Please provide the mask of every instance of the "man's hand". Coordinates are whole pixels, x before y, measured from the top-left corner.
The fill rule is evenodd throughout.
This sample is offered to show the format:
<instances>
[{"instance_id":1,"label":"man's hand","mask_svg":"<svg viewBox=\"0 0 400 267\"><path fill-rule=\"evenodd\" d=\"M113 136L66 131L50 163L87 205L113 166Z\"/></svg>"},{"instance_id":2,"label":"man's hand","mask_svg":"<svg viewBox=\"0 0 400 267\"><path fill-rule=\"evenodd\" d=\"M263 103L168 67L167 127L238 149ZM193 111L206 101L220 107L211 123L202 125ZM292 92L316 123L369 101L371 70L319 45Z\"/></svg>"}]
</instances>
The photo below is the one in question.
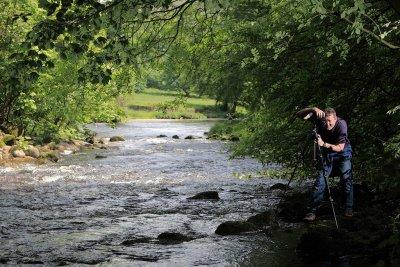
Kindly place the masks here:
<instances>
[{"instance_id":1,"label":"man's hand","mask_svg":"<svg viewBox=\"0 0 400 267\"><path fill-rule=\"evenodd\" d=\"M318 137L317 142L320 147L323 147L325 143L322 139L320 135L318 135Z\"/></svg>"},{"instance_id":2,"label":"man's hand","mask_svg":"<svg viewBox=\"0 0 400 267\"><path fill-rule=\"evenodd\" d=\"M325 115L324 111L323 111L320 109L316 107L313 108L313 109L317 117L321 119L325 117Z\"/></svg>"}]
</instances>

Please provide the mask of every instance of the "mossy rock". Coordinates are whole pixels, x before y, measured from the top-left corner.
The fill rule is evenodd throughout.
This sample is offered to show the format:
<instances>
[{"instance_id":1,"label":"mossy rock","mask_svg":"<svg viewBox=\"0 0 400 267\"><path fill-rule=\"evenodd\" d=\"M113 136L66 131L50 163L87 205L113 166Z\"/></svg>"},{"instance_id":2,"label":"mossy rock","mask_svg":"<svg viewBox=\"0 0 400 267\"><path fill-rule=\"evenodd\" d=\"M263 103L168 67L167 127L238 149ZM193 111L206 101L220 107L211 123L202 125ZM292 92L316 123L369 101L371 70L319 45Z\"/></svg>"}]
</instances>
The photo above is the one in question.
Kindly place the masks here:
<instances>
[{"instance_id":1,"label":"mossy rock","mask_svg":"<svg viewBox=\"0 0 400 267\"><path fill-rule=\"evenodd\" d=\"M110 142L112 142L125 141L125 139L121 136L114 136L110 138Z\"/></svg>"}]
</instances>

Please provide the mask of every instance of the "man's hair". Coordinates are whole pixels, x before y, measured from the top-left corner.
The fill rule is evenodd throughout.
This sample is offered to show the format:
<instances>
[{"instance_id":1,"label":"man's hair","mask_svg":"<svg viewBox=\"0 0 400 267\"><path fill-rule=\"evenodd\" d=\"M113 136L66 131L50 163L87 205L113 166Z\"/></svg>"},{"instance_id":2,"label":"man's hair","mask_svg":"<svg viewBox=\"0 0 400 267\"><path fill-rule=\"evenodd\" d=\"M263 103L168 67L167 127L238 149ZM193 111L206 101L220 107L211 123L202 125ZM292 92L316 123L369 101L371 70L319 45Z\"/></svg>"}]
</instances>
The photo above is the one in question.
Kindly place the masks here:
<instances>
[{"instance_id":1,"label":"man's hair","mask_svg":"<svg viewBox=\"0 0 400 267\"><path fill-rule=\"evenodd\" d=\"M336 111L332 108L326 108L324 112L325 112L325 116L333 115L334 117L338 116L336 114Z\"/></svg>"}]
</instances>

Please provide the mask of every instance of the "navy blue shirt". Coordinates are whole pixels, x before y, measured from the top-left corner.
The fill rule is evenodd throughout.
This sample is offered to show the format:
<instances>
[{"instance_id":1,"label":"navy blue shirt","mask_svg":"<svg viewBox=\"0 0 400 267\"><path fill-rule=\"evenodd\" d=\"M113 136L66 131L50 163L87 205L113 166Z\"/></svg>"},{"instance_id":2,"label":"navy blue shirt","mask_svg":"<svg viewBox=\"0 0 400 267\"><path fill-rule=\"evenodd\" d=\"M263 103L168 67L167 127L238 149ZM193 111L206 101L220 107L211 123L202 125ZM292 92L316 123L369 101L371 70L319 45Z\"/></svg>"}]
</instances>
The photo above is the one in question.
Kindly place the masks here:
<instances>
[{"instance_id":1,"label":"navy blue shirt","mask_svg":"<svg viewBox=\"0 0 400 267\"><path fill-rule=\"evenodd\" d=\"M337 116L337 121L333 128L330 130L327 129L325 120L323 119L317 119L317 130L321 137L324 142L335 145L345 143L345 147L350 145L350 142L348 138L347 125L346 121L338 117Z\"/></svg>"}]
</instances>

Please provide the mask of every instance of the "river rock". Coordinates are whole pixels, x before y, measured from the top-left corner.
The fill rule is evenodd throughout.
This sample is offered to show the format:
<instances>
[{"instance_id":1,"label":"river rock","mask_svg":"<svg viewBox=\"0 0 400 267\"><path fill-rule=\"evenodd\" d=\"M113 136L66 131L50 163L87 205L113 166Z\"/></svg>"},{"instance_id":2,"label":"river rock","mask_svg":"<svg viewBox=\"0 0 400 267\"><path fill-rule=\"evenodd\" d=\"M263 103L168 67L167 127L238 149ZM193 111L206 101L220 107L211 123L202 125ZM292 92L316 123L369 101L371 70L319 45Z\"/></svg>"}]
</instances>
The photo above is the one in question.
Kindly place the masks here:
<instances>
[{"instance_id":1,"label":"river rock","mask_svg":"<svg viewBox=\"0 0 400 267\"><path fill-rule=\"evenodd\" d=\"M107 138L103 138L105 137L99 139L99 143L102 144L107 145L109 141L109 139Z\"/></svg>"},{"instance_id":2,"label":"river rock","mask_svg":"<svg viewBox=\"0 0 400 267\"><path fill-rule=\"evenodd\" d=\"M196 138L192 135L189 135L184 138L188 140L194 139Z\"/></svg>"},{"instance_id":3,"label":"river rock","mask_svg":"<svg viewBox=\"0 0 400 267\"><path fill-rule=\"evenodd\" d=\"M16 158L23 157L25 157L26 156L23 150L17 149L16 149L12 151L12 156Z\"/></svg>"},{"instance_id":4,"label":"river rock","mask_svg":"<svg viewBox=\"0 0 400 267\"><path fill-rule=\"evenodd\" d=\"M132 246L139 243L149 243L151 240L151 238L147 237L135 237L137 238L132 238L125 240L121 243L121 245L126 246Z\"/></svg>"},{"instance_id":5,"label":"river rock","mask_svg":"<svg viewBox=\"0 0 400 267\"><path fill-rule=\"evenodd\" d=\"M110 142L125 141L125 139L121 136L114 136L110 138Z\"/></svg>"},{"instance_id":6,"label":"river rock","mask_svg":"<svg viewBox=\"0 0 400 267\"><path fill-rule=\"evenodd\" d=\"M237 235L242 233L249 232L257 230L257 227L253 224L249 222L245 221L228 221L223 223L218 226L215 232L216 234L225 236L226 235Z\"/></svg>"},{"instance_id":7,"label":"river rock","mask_svg":"<svg viewBox=\"0 0 400 267\"><path fill-rule=\"evenodd\" d=\"M197 194L194 196L188 198L188 199L195 200L218 200L220 199L219 195L217 191L205 191L207 192L202 192Z\"/></svg>"},{"instance_id":8,"label":"river rock","mask_svg":"<svg viewBox=\"0 0 400 267\"><path fill-rule=\"evenodd\" d=\"M257 214L248 218L247 221L247 222L251 223L260 228L264 227L265 226L270 226L274 227L278 226L278 221L277 217L276 212L275 210L267 210L267 211Z\"/></svg>"},{"instance_id":9,"label":"river rock","mask_svg":"<svg viewBox=\"0 0 400 267\"><path fill-rule=\"evenodd\" d=\"M179 136L177 135L173 135L172 138L175 139L179 139Z\"/></svg>"},{"instance_id":10,"label":"river rock","mask_svg":"<svg viewBox=\"0 0 400 267\"><path fill-rule=\"evenodd\" d=\"M179 233L169 232L163 232L165 233L161 233L157 238L160 244L168 245L173 244L177 244L190 241L194 239L193 237L189 237Z\"/></svg>"},{"instance_id":11,"label":"river rock","mask_svg":"<svg viewBox=\"0 0 400 267\"><path fill-rule=\"evenodd\" d=\"M102 159L107 158L107 156L103 155L97 155L96 154L95 159Z\"/></svg>"},{"instance_id":12,"label":"river rock","mask_svg":"<svg viewBox=\"0 0 400 267\"><path fill-rule=\"evenodd\" d=\"M24 151L27 157L28 156L35 158L39 158L40 157L40 153L39 149L33 146L29 146L28 149L24 150Z\"/></svg>"},{"instance_id":13,"label":"river rock","mask_svg":"<svg viewBox=\"0 0 400 267\"><path fill-rule=\"evenodd\" d=\"M279 183L277 183L273 185L270 188L270 190L291 190L291 187L289 186L286 185L288 184Z\"/></svg>"},{"instance_id":14,"label":"river rock","mask_svg":"<svg viewBox=\"0 0 400 267\"><path fill-rule=\"evenodd\" d=\"M164 138L168 136L166 135L160 134L162 135L158 135L157 138Z\"/></svg>"}]
</instances>

